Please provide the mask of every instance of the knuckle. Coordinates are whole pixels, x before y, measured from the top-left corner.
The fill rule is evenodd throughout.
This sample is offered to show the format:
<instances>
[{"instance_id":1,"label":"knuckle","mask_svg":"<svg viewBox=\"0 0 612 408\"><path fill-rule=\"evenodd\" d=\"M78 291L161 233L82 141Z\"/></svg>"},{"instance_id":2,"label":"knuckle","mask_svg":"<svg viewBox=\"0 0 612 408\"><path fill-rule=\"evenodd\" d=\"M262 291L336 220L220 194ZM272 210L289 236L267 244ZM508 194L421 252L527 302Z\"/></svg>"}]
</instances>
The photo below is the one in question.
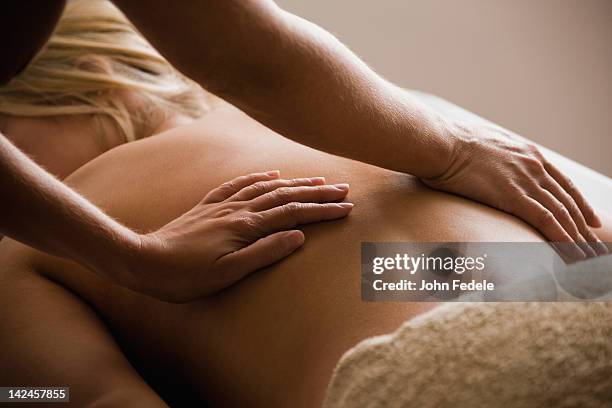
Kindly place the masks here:
<instances>
[{"instance_id":1,"label":"knuckle","mask_svg":"<svg viewBox=\"0 0 612 408\"><path fill-rule=\"evenodd\" d=\"M315 186L311 187L317 195L321 195L334 190L331 189L335 189L335 187L326 185L321 185L319 186Z\"/></svg>"},{"instance_id":2,"label":"knuckle","mask_svg":"<svg viewBox=\"0 0 612 408\"><path fill-rule=\"evenodd\" d=\"M274 196L277 200L281 201L288 198L292 195L292 191L293 191L291 187L285 187L280 187L274 191Z\"/></svg>"},{"instance_id":3,"label":"knuckle","mask_svg":"<svg viewBox=\"0 0 612 408\"><path fill-rule=\"evenodd\" d=\"M530 154L531 155L537 158L538 160L542 160L543 158L543 156L539 148L539 147L534 144L530 143L527 143L526 145L526 149Z\"/></svg>"},{"instance_id":4,"label":"knuckle","mask_svg":"<svg viewBox=\"0 0 612 408\"><path fill-rule=\"evenodd\" d=\"M523 160L524 165L532 172L541 173L544 171L544 167L541 161L537 158L529 156L526 156Z\"/></svg>"},{"instance_id":5,"label":"knuckle","mask_svg":"<svg viewBox=\"0 0 612 408\"><path fill-rule=\"evenodd\" d=\"M279 207L281 212L280 216L288 220L292 223L295 224L299 223L300 219L300 210L304 206L300 203L293 202L282 206L283 207Z\"/></svg>"},{"instance_id":6,"label":"knuckle","mask_svg":"<svg viewBox=\"0 0 612 408\"><path fill-rule=\"evenodd\" d=\"M296 187L299 186L312 185L313 183L312 179L308 178L296 178L288 180L288 185Z\"/></svg>"},{"instance_id":7,"label":"knuckle","mask_svg":"<svg viewBox=\"0 0 612 408\"><path fill-rule=\"evenodd\" d=\"M249 213L249 215L251 219L253 224L259 228L263 223L265 218L262 214L255 212L251 213Z\"/></svg>"},{"instance_id":8,"label":"knuckle","mask_svg":"<svg viewBox=\"0 0 612 408\"><path fill-rule=\"evenodd\" d=\"M267 191L271 185L271 183L267 181L261 181L253 184L249 187L250 190L256 193L263 193Z\"/></svg>"},{"instance_id":9,"label":"knuckle","mask_svg":"<svg viewBox=\"0 0 612 408\"><path fill-rule=\"evenodd\" d=\"M299 211L303 208L303 204L298 202L293 202L289 203L284 206L287 212L291 213L295 213Z\"/></svg>"},{"instance_id":10,"label":"knuckle","mask_svg":"<svg viewBox=\"0 0 612 408\"><path fill-rule=\"evenodd\" d=\"M233 219L232 222L236 230L246 232L253 232L258 233L260 229L260 224L261 226L260 220L255 212L248 214L243 214Z\"/></svg>"},{"instance_id":11,"label":"knuckle","mask_svg":"<svg viewBox=\"0 0 612 408\"><path fill-rule=\"evenodd\" d=\"M581 215L582 213L576 201L575 201L571 195L567 194L566 195L566 199L563 205L567 210L572 217L577 217Z\"/></svg>"},{"instance_id":12,"label":"knuckle","mask_svg":"<svg viewBox=\"0 0 612 408\"><path fill-rule=\"evenodd\" d=\"M529 206L532 202L532 200L528 193L523 190L524 189L518 188L514 191L516 191L516 200L511 200L514 202L518 205Z\"/></svg>"},{"instance_id":13,"label":"knuckle","mask_svg":"<svg viewBox=\"0 0 612 408\"><path fill-rule=\"evenodd\" d=\"M547 227L553 225L555 219L553 215L550 211L544 209L542 210L541 210L537 216L537 224L543 227Z\"/></svg>"},{"instance_id":14,"label":"knuckle","mask_svg":"<svg viewBox=\"0 0 612 408\"><path fill-rule=\"evenodd\" d=\"M234 191L235 187L236 189L236 185L235 181L230 181L223 183L219 188L220 190L225 191Z\"/></svg>"},{"instance_id":15,"label":"knuckle","mask_svg":"<svg viewBox=\"0 0 612 408\"><path fill-rule=\"evenodd\" d=\"M565 218L571 218L571 215L569 210L564 205L560 205L559 211L561 216Z\"/></svg>"},{"instance_id":16,"label":"knuckle","mask_svg":"<svg viewBox=\"0 0 612 408\"><path fill-rule=\"evenodd\" d=\"M259 181L257 182L252 184L246 188L245 189L244 191L252 192L256 192L255 193L262 190L262 184L266 182L264 181Z\"/></svg>"}]
</instances>

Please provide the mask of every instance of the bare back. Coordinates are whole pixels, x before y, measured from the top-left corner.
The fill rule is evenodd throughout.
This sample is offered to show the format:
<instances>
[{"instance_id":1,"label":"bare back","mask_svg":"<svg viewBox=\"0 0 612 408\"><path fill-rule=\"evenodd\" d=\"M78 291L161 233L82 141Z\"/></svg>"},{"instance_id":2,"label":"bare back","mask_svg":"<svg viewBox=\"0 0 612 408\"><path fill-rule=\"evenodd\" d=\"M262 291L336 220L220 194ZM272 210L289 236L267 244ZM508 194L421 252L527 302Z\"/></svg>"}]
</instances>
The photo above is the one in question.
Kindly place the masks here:
<instances>
[{"instance_id":1,"label":"bare back","mask_svg":"<svg viewBox=\"0 0 612 408\"><path fill-rule=\"evenodd\" d=\"M428 189L411 177L322 153L289 141L232 109L211 113L192 125L176 128L151 138L116 148L86 165L68 178L67 182L100 207L129 226L144 231L155 229L192 207L212 188L238 175L256 171L279 169L285 178L323 175L330 182L347 182L351 184L350 200L356 204L348 219L303 227L307 240L304 247L286 260L257 272L238 284L211 298L183 305L166 304L113 285L75 264L23 248L12 242L3 242L3 259L19 263L68 287L96 309L134 356L193 386L209 401L223 405L276 406L285 404L311 406L321 402L333 368L342 353L363 338L391 331L408 318L436 306L432 303L365 303L360 299L360 241L540 241L540 236L524 223L511 216L467 200Z\"/></svg>"}]
</instances>

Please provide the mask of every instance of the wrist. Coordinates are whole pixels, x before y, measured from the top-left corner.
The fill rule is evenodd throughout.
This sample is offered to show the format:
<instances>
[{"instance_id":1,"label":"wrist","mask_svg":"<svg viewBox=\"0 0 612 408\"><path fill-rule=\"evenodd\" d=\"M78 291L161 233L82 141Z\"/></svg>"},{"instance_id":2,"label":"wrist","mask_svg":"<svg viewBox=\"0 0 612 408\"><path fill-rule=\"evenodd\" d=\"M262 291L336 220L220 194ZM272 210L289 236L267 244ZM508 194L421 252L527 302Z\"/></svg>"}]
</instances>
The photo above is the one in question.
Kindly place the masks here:
<instances>
[{"instance_id":1,"label":"wrist","mask_svg":"<svg viewBox=\"0 0 612 408\"><path fill-rule=\"evenodd\" d=\"M445 118L432 108L410 92L403 90L403 97L402 97L405 115L405 134L409 135L410 141L407 146L410 159L405 162L410 166L405 172L423 179L432 179L442 177L452 165L456 157L462 141L462 130L459 124Z\"/></svg>"},{"instance_id":2,"label":"wrist","mask_svg":"<svg viewBox=\"0 0 612 408\"><path fill-rule=\"evenodd\" d=\"M142 235L126 227L121 226L117 231L114 231L109 243L109 248L105 251L100 251L101 256L98 259L95 269L101 275L111 277L117 284L133 289L137 289L139 285L139 276L137 268L138 260L142 251L143 241Z\"/></svg>"},{"instance_id":3,"label":"wrist","mask_svg":"<svg viewBox=\"0 0 612 408\"><path fill-rule=\"evenodd\" d=\"M432 181L441 182L449 179L464 167L466 160L469 161L477 141L473 127L464 123L455 121L445 121L443 132L443 137L448 143L449 148L447 156L439 162L441 166L438 169L436 174L427 178L423 177L423 181Z\"/></svg>"}]
</instances>

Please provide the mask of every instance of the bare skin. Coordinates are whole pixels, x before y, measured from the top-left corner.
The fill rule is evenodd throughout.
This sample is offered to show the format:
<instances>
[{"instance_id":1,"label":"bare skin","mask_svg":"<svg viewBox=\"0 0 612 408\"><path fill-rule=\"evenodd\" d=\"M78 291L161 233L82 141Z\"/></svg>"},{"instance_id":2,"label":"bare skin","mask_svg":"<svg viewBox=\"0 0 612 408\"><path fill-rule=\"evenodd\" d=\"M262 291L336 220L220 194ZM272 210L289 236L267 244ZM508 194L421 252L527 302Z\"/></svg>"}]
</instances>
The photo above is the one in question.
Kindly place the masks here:
<instances>
[{"instance_id":1,"label":"bare skin","mask_svg":"<svg viewBox=\"0 0 612 408\"><path fill-rule=\"evenodd\" d=\"M130 0L114 0L115 4L123 11L150 42L180 70L210 91L236 106L261 123L295 141L320 150L418 177L431 187L463 196L515 215L532 225L550 241L579 244L565 246L568 256L579 258L606 253L607 249L590 230L589 226L598 227L601 223L593 209L572 182L541 154L535 145L511 138L507 133L488 126L470 126L445 119L400 88L383 79L333 36L320 27L282 9L273 0L203 0L190 2L183 7L168 8L163 0L150 0L144 8L141 2ZM169 20L174 23L171 30L167 29Z\"/></svg>"},{"instance_id":2,"label":"bare skin","mask_svg":"<svg viewBox=\"0 0 612 408\"><path fill-rule=\"evenodd\" d=\"M419 177L430 187L464 196L518 216L536 228L551 241L571 243L568 255L579 258L607 252L606 248L588 226L598 227L601 223L593 209L568 178L543 156L534 145L513 139L493 128L467 125L446 120L399 88L381 78L330 34L319 27L281 9L272 0L226 1L190 1L179 7L168 7L165 1L114 0L117 5L157 49L182 71L213 93L232 103L260 122L296 141L327 152ZM163 231L152 236L141 236L115 222L33 163L0 134L0 188L7 194L1 209L6 216L0 219L0 232L47 252L68 257L126 286L167 300L186 301L211 292L208 286L199 287L200 277L191 269L184 271L186 278L195 277L187 293L163 279L164 271L155 271L160 282L143 284L146 279L130 259L139 258L144 262L159 253L161 248L174 248L163 256L177 269L186 256L205 255L191 263L206 267L206 272L213 276L221 275L211 260L223 256L201 242L200 251L188 253L178 242L202 238L201 230L191 235L174 228L178 241L166 241L171 235ZM0 71L0 84L12 78L45 42L64 4L64 0L55 0L42 16L29 20L29 9L12 0L8 5L10 12L1 14L4 31L11 32L5 67ZM280 253L287 243L277 236L266 241L269 249ZM100 247L113 256L100 257L95 249ZM227 226L221 226L219 233L229 238ZM38 28L22 32L29 22ZM248 264L250 258L243 257L242 267ZM23 44L15 43L14 38L22 38Z\"/></svg>"},{"instance_id":3,"label":"bare skin","mask_svg":"<svg viewBox=\"0 0 612 408\"><path fill-rule=\"evenodd\" d=\"M164 403L131 366L130 361L146 372L146 378L162 393L165 384L177 383L196 391L200 398L221 406L316 406L321 402L333 368L341 354L364 337L391 331L405 320L435 306L431 303L367 303L360 300L359 279L360 241L542 241L542 237L528 225L510 215L458 197L428 189L411 177L316 151L286 140L231 109L212 113L199 122L113 150L92 161L67 179L67 183L131 228L143 231L153 230L186 211L222 181L267 165L280 168L286 176L301 177L316 172L326 175L329 183L346 180L353 186L348 198L357 204L349 217L333 224L321 223L302 228L309 242L292 257L255 274L215 296L185 304L168 304L120 287L70 261L43 254L6 239L0 250L0 334L0 357L6 370L0 371L0 384L68 384L75 405L163 407ZM597 230L604 241L612 239L608 229Z\"/></svg>"},{"instance_id":4,"label":"bare skin","mask_svg":"<svg viewBox=\"0 0 612 408\"><path fill-rule=\"evenodd\" d=\"M115 220L44 170L0 133L0 184L6 194L1 202L2 222L0 232L51 254L68 257L126 287L166 301L188 301L214 292L233 283L247 274L289 255L304 243L303 233L293 228L300 224L343 217L350 212L350 207L327 203L323 197L330 191L314 185L325 183L323 179L287 186L288 191L282 200L268 200L268 207L252 211L248 202L243 207L221 203L214 197L237 193L236 188L243 188L260 181L270 181L279 178L279 172L275 170L242 175L217 186L219 193L203 199L183 214L154 231L142 234L133 231ZM90 141L76 144L80 147L94 145L95 135L84 120L70 119L67 124L57 126L64 131L63 138L78 135ZM18 118L6 120L3 126L10 129L21 121L40 131L40 121ZM181 279L171 279L167 270L180 271ZM311 190L305 195L301 187L309 184ZM60 159L65 155L61 155L54 161L69 169ZM97 149L93 148L83 156L95 155ZM79 161L76 157L66 163L73 165ZM293 200L304 204L300 206L292 205Z\"/></svg>"},{"instance_id":5,"label":"bare skin","mask_svg":"<svg viewBox=\"0 0 612 408\"><path fill-rule=\"evenodd\" d=\"M45 117L28 117L0 114L0 132L17 147L29 156L39 165L58 178L63 180L78 168L107 151L126 142L125 138L117 127L113 125L110 119L100 115L80 115ZM154 130L152 134L159 133L181 124L189 123L193 119L178 115L171 115Z\"/></svg>"}]
</instances>

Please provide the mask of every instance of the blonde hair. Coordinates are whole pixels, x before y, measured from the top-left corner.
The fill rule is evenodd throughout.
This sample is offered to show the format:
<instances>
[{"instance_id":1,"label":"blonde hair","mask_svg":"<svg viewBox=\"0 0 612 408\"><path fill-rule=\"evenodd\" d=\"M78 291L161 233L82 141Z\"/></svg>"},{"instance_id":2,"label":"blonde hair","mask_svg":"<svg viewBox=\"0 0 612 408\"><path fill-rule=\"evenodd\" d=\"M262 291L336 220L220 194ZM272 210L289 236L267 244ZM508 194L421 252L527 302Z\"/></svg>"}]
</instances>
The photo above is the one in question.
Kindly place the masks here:
<instances>
[{"instance_id":1,"label":"blonde hair","mask_svg":"<svg viewBox=\"0 0 612 408\"><path fill-rule=\"evenodd\" d=\"M201 87L178 72L143 38L120 11L107 0L71 0L68 4L50 40L21 73L0 89L0 113L21 116L47 116L85 114L94 114L96 118L109 117L121 131L128 142L147 135L167 117L174 114L180 114L195 118L201 116L207 109L207 95Z\"/></svg>"}]
</instances>

